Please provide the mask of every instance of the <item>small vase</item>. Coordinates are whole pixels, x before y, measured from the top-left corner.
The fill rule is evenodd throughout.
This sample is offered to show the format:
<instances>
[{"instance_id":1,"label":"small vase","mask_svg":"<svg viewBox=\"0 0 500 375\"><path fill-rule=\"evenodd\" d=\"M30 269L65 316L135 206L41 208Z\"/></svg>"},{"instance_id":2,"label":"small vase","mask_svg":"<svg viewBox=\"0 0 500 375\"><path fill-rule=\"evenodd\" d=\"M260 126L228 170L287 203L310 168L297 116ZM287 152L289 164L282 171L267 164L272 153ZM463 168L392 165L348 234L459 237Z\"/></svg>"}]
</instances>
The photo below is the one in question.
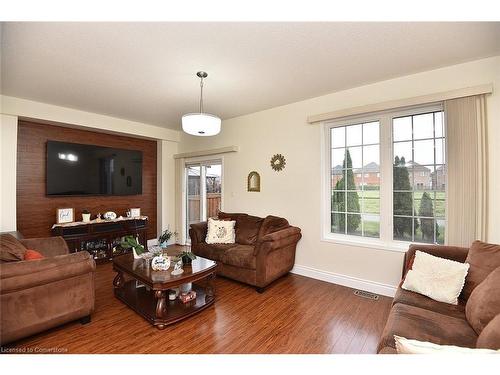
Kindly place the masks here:
<instances>
[{"instance_id":1,"label":"small vase","mask_svg":"<svg viewBox=\"0 0 500 375\"><path fill-rule=\"evenodd\" d=\"M169 242L165 241L160 243L160 247L163 249L167 248L168 244L167 246L168 243Z\"/></svg>"},{"instance_id":2,"label":"small vase","mask_svg":"<svg viewBox=\"0 0 500 375\"><path fill-rule=\"evenodd\" d=\"M83 213L82 216L82 221L85 222L90 222L91 213L90 215L90 213L88 214Z\"/></svg>"},{"instance_id":3,"label":"small vase","mask_svg":"<svg viewBox=\"0 0 500 375\"><path fill-rule=\"evenodd\" d=\"M133 252L134 259L141 259L141 256L138 254L137 253L135 248L132 248Z\"/></svg>"}]
</instances>

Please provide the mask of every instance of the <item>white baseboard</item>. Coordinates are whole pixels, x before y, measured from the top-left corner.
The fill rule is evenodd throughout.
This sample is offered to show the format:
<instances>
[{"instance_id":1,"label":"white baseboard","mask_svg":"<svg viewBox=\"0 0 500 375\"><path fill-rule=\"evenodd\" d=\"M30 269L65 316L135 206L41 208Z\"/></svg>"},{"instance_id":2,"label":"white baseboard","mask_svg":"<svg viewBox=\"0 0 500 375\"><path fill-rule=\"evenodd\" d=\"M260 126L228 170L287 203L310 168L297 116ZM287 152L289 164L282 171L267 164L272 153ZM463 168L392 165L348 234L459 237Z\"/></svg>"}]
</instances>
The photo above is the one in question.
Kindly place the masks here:
<instances>
[{"instance_id":1,"label":"white baseboard","mask_svg":"<svg viewBox=\"0 0 500 375\"><path fill-rule=\"evenodd\" d=\"M298 265L295 265L291 272L300 275L324 281L348 287L362 290L390 297L394 297L397 287L390 285L358 278L317 269L310 267Z\"/></svg>"}]
</instances>

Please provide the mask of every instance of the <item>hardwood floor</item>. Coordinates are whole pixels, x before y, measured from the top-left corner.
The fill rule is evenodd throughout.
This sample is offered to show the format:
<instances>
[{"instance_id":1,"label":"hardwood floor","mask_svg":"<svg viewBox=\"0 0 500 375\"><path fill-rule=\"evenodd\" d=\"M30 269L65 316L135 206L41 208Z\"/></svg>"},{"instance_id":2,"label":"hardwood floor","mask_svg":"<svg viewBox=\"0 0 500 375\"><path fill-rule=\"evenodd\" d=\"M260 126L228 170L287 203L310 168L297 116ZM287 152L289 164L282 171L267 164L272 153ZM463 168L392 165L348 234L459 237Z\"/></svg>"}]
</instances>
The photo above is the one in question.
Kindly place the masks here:
<instances>
[{"instance_id":1,"label":"hardwood floor","mask_svg":"<svg viewBox=\"0 0 500 375\"><path fill-rule=\"evenodd\" d=\"M96 279L96 309L89 324L85 325L74 322L20 341L10 346L48 349L57 348L68 353L375 353L377 344L389 312L391 299L383 296L377 301L355 296L352 289L292 274L282 278L273 284L262 294L257 293L254 288L223 278L217 278L217 299L214 306L184 321L168 327L162 331L156 329L114 297L112 282L114 274L110 263L97 266Z\"/></svg>"}]
</instances>

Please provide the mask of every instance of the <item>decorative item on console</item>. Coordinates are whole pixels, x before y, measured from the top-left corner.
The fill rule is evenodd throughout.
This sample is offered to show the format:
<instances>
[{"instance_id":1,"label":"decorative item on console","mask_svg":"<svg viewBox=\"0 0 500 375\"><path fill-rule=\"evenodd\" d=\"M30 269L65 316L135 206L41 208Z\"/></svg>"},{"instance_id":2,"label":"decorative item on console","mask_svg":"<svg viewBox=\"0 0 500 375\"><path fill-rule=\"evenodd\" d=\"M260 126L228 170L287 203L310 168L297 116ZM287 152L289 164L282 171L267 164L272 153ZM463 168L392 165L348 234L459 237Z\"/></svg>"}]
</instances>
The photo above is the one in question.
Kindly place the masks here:
<instances>
[{"instance_id":1,"label":"decorative item on console","mask_svg":"<svg viewBox=\"0 0 500 375\"><path fill-rule=\"evenodd\" d=\"M59 208L57 209L56 222L57 224L70 223L74 221L74 209L72 208Z\"/></svg>"},{"instance_id":2,"label":"decorative item on console","mask_svg":"<svg viewBox=\"0 0 500 375\"><path fill-rule=\"evenodd\" d=\"M105 220L113 220L117 218L117 217L116 213L112 211L109 211L105 213L103 217L104 217Z\"/></svg>"},{"instance_id":3,"label":"decorative item on console","mask_svg":"<svg viewBox=\"0 0 500 375\"><path fill-rule=\"evenodd\" d=\"M141 216L141 209L139 208L131 208L130 211L130 217L133 218L137 218ZM127 215L128 217L128 214Z\"/></svg>"},{"instance_id":4,"label":"decorative item on console","mask_svg":"<svg viewBox=\"0 0 500 375\"><path fill-rule=\"evenodd\" d=\"M85 222L90 222L91 214L87 209L84 209L82 212L82 221Z\"/></svg>"}]
</instances>

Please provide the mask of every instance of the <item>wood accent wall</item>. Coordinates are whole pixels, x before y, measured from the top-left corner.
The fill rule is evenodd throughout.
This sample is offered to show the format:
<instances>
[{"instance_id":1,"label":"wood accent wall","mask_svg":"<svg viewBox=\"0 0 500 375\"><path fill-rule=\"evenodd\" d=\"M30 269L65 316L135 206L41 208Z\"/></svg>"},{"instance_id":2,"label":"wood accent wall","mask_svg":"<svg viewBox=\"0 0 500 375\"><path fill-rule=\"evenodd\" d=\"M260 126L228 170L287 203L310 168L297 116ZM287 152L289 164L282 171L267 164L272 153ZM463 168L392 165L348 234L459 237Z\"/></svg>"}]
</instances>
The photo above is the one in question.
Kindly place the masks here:
<instances>
[{"instance_id":1,"label":"wood accent wall","mask_svg":"<svg viewBox=\"0 0 500 375\"><path fill-rule=\"evenodd\" d=\"M93 219L98 212L114 211L119 215L125 216L125 212L132 207L141 207L141 214L149 216L148 239L156 238L157 234L157 145L155 141L83 130L20 120L18 126L17 171L17 229L27 238L51 236L51 228L56 220L56 208L73 207L75 211L75 220L81 220L81 213L83 209L88 209L92 214ZM142 150L143 156L142 195L118 196L90 196L50 197L46 195L46 144L48 140L96 145L101 146L135 150Z\"/></svg>"}]
</instances>

